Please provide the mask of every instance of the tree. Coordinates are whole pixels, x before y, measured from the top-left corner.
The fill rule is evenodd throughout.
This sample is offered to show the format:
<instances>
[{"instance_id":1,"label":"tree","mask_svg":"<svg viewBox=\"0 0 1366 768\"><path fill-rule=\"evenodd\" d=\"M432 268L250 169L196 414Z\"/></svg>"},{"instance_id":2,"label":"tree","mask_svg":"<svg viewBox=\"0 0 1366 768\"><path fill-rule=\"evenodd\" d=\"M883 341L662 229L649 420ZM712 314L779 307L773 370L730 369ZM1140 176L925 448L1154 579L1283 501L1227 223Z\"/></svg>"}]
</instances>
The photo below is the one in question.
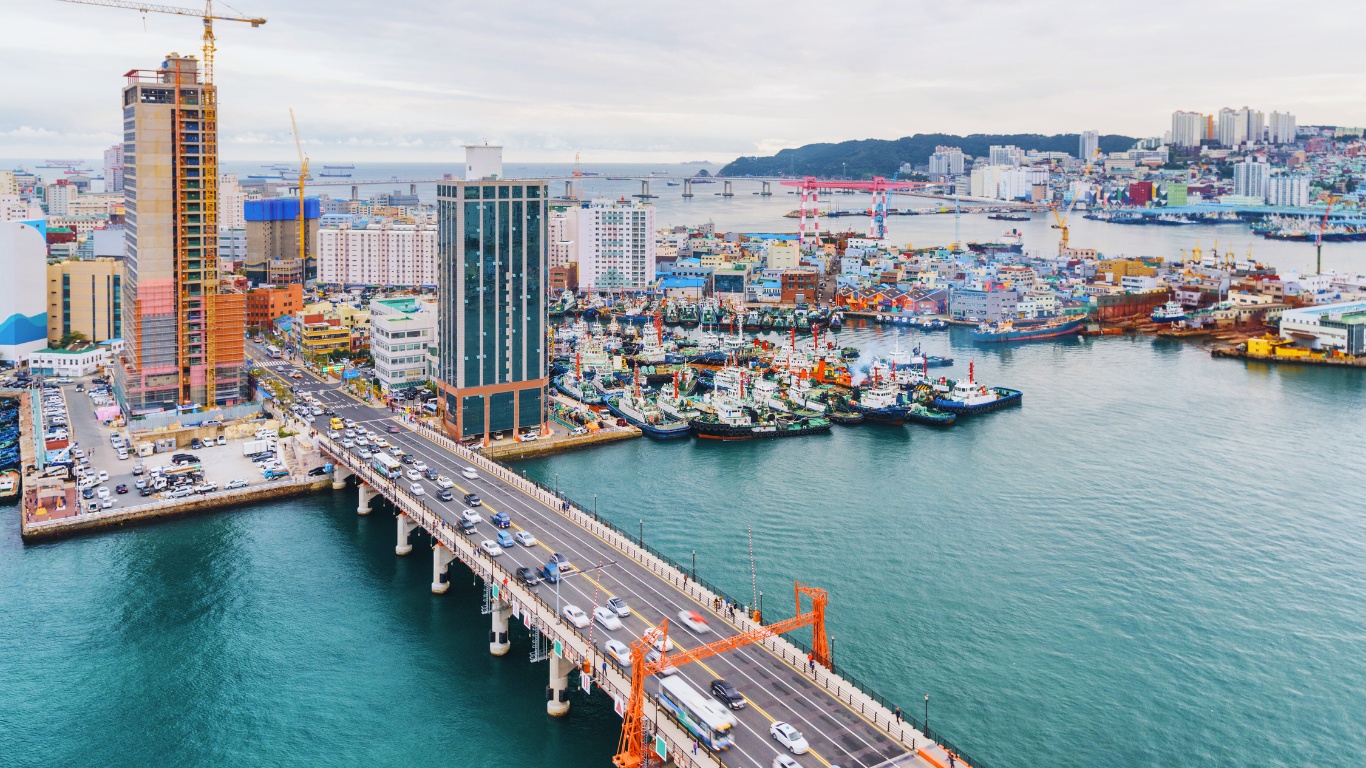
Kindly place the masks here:
<instances>
[{"instance_id":1,"label":"tree","mask_svg":"<svg viewBox=\"0 0 1366 768\"><path fill-rule=\"evenodd\" d=\"M55 346L58 349L64 349L78 342L88 341L88 337L84 334L78 331L74 331L66 333L62 336Z\"/></svg>"}]
</instances>

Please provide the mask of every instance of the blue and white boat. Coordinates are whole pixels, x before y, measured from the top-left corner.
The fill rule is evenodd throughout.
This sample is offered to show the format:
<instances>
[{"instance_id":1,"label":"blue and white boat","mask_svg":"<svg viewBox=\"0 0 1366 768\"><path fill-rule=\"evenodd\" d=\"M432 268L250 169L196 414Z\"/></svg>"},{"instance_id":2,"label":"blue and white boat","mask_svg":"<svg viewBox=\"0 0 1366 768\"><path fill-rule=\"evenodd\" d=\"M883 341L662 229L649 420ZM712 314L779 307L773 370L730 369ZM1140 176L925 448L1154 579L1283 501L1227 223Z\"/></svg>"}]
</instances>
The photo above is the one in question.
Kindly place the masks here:
<instances>
[{"instance_id":1,"label":"blue and white boat","mask_svg":"<svg viewBox=\"0 0 1366 768\"><path fill-rule=\"evenodd\" d=\"M1022 395L1021 391L1000 387L987 387L975 381L974 374L974 366L970 363L968 379L956 381L948 392L936 393L932 406L937 410L959 415L983 413L1022 403Z\"/></svg>"},{"instance_id":2,"label":"blue and white boat","mask_svg":"<svg viewBox=\"0 0 1366 768\"><path fill-rule=\"evenodd\" d=\"M1150 315L1152 322L1162 324L1183 321L1187 319L1187 315L1183 306L1179 301L1168 301L1163 305L1155 309Z\"/></svg>"}]
</instances>

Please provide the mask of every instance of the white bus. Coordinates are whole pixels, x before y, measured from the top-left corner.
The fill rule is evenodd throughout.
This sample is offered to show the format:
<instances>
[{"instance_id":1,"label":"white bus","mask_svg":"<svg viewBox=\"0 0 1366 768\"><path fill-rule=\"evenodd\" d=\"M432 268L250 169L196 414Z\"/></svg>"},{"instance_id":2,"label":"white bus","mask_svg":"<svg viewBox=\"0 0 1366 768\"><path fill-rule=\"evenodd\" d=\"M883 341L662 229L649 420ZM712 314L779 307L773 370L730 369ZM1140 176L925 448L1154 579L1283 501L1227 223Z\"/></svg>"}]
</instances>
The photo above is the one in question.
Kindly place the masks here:
<instances>
[{"instance_id":1,"label":"white bus","mask_svg":"<svg viewBox=\"0 0 1366 768\"><path fill-rule=\"evenodd\" d=\"M660 680L658 701L695 737L713 751L727 750L732 744L731 730L736 719L710 699L704 696L679 676L671 676Z\"/></svg>"},{"instance_id":2,"label":"white bus","mask_svg":"<svg viewBox=\"0 0 1366 768\"><path fill-rule=\"evenodd\" d=\"M401 476L402 471L400 462L396 460L386 453L381 452L373 455L371 459L371 464L373 468L386 478L391 479L395 479Z\"/></svg>"}]
</instances>

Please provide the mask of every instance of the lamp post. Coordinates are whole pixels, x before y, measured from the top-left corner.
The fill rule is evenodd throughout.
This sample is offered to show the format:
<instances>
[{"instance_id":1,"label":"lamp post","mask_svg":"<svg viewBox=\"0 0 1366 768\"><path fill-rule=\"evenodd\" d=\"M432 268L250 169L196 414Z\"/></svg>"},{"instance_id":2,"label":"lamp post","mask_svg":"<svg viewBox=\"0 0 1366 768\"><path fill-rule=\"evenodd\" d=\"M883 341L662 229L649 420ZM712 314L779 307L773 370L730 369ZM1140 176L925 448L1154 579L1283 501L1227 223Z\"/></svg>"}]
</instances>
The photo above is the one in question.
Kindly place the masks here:
<instances>
[{"instance_id":1,"label":"lamp post","mask_svg":"<svg viewBox=\"0 0 1366 768\"><path fill-rule=\"evenodd\" d=\"M640 519L639 524L639 528L638 545L643 546L643 519Z\"/></svg>"},{"instance_id":2,"label":"lamp post","mask_svg":"<svg viewBox=\"0 0 1366 768\"><path fill-rule=\"evenodd\" d=\"M929 701L930 697L927 693L924 698L925 704L925 711L924 722L926 734L927 738L929 738L928 709Z\"/></svg>"},{"instance_id":3,"label":"lamp post","mask_svg":"<svg viewBox=\"0 0 1366 768\"><path fill-rule=\"evenodd\" d=\"M692 569L691 578L693 582L696 582L696 551L695 548L692 552Z\"/></svg>"},{"instance_id":4,"label":"lamp post","mask_svg":"<svg viewBox=\"0 0 1366 768\"><path fill-rule=\"evenodd\" d=\"M555 476L555 493L557 497L558 495L558 473L556 473Z\"/></svg>"},{"instance_id":5,"label":"lamp post","mask_svg":"<svg viewBox=\"0 0 1366 768\"><path fill-rule=\"evenodd\" d=\"M596 492L593 497L594 499L594 511L593 515L595 521L598 520L598 498Z\"/></svg>"}]
</instances>

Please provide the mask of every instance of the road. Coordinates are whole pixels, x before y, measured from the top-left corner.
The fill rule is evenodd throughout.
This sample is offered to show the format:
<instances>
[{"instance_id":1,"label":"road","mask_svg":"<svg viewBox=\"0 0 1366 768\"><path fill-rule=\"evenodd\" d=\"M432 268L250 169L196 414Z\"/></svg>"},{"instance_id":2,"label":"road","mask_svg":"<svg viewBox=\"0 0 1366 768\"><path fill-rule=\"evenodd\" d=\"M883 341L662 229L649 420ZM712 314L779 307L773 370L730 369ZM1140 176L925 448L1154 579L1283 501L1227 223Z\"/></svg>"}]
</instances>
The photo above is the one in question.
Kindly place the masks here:
<instances>
[{"instance_id":1,"label":"road","mask_svg":"<svg viewBox=\"0 0 1366 768\"><path fill-rule=\"evenodd\" d=\"M682 647L694 647L736 634L737 629L670 583L662 579L586 529L514 489L480 472L478 479L466 479L460 472L471 465L408 428L391 435L387 430L397 424L391 412L369 406L307 373L301 381L285 378L288 372L268 371L271 375L309 392L344 418L372 431L455 482L453 501L443 502L435 498L436 483L420 479L429 508L455 527L466 508L462 500L465 493L476 493L483 501L475 542L497 537L489 516L501 510L512 518L512 531L528 531L537 538L536 546L501 549L497 559L511 573L519 566L538 567L555 551L566 556L577 570L556 585L538 584L539 595L558 610L573 604L588 613L611 597L622 597L633 610L621 629L609 632L595 622L579 632L599 649L609 637L627 644L668 617L670 636ZM872 722L811 681L805 669L789 664L762 646L752 645L679 668L679 674L706 695L712 680L722 678L733 684L748 701L748 706L738 712L733 747L721 755L725 765L767 768L781 748L769 734L770 724L781 720L793 724L812 746L808 753L794 756L799 765L850 768L895 765L930 765L913 757ZM682 610L695 610L707 617L713 631L700 635L676 620ZM326 417L319 417L314 427L327 432Z\"/></svg>"}]
</instances>

